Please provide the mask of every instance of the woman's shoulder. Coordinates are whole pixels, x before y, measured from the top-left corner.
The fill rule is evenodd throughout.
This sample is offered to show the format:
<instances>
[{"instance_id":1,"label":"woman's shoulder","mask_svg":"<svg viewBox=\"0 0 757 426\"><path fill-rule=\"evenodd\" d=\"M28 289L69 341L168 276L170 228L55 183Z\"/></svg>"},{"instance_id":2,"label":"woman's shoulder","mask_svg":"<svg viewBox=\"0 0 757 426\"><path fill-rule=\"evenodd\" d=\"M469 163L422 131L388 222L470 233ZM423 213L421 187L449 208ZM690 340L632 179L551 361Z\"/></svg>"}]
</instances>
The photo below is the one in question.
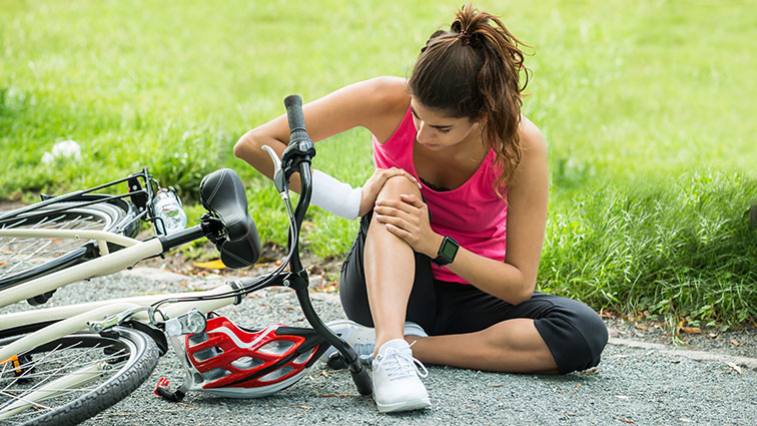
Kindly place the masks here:
<instances>
[{"instance_id":1,"label":"woman's shoulder","mask_svg":"<svg viewBox=\"0 0 757 426\"><path fill-rule=\"evenodd\" d=\"M400 110L403 115L410 105L410 97L407 79L393 76L380 76L365 81L368 100L377 105L379 110L388 113L396 113Z\"/></svg>"},{"instance_id":2,"label":"woman's shoulder","mask_svg":"<svg viewBox=\"0 0 757 426\"><path fill-rule=\"evenodd\" d=\"M367 127L376 137L379 141L383 141L390 137L391 135L402 121L410 105L410 97L407 80L403 78L390 76L383 76L364 81L366 101L375 106L371 109L375 112L370 123Z\"/></svg>"},{"instance_id":3,"label":"woman's shoulder","mask_svg":"<svg viewBox=\"0 0 757 426\"><path fill-rule=\"evenodd\" d=\"M521 152L521 159L515 170L509 185L511 187L518 186L518 182L533 182L535 174L543 174L547 167L547 157L548 149L546 140L540 129L531 121L522 114L518 132Z\"/></svg>"},{"instance_id":4,"label":"woman's shoulder","mask_svg":"<svg viewBox=\"0 0 757 426\"><path fill-rule=\"evenodd\" d=\"M514 181L518 181L518 175L530 174L535 169L540 169L546 166L548 149L546 140L540 129L530 120L525 115L521 115L521 119L518 131L519 142L521 153L521 157L520 162L515 170Z\"/></svg>"},{"instance_id":5,"label":"woman's shoulder","mask_svg":"<svg viewBox=\"0 0 757 426\"><path fill-rule=\"evenodd\" d=\"M546 153L547 148L547 144L543 134L539 128L530 120L525 115L521 115L521 119L518 132L521 148L524 150L523 154L526 155L526 151L534 151Z\"/></svg>"}]
</instances>

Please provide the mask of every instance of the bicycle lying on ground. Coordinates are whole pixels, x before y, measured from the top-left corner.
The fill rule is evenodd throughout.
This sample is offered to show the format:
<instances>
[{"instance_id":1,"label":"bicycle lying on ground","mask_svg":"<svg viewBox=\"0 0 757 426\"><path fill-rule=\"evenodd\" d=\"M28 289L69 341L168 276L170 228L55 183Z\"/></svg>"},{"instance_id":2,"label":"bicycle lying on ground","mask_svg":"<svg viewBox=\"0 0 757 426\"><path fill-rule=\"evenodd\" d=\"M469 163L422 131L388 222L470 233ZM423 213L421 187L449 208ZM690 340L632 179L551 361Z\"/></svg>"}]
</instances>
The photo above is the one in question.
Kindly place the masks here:
<instances>
[{"instance_id":1,"label":"bicycle lying on ground","mask_svg":"<svg viewBox=\"0 0 757 426\"><path fill-rule=\"evenodd\" d=\"M371 378L353 349L325 326L313 308L308 293L308 276L299 259L299 231L310 201L311 183L310 163L316 151L305 130L300 98L292 95L285 100L291 133L290 142L280 161L269 147L265 147L275 165L274 183L285 204L289 218L288 254L274 271L263 276L235 281L204 292L130 297L0 315L0 424L70 424L84 421L126 397L148 378L160 357L172 346L186 368L186 382L174 392L161 385L155 391L168 400L180 400L187 391L194 390L235 397L256 397L270 395L296 383L330 345L335 347L350 371L360 394L371 394ZM203 178L199 197L207 212L199 225L170 234L160 225L151 203L157 190L147 170L118 182L128 181L130 192L116 196L93 195L90 190L73 193L0 215L0 263L5 253L13 261L0 267L0 307L27 300L34 304L45 303L56 289L74 282L116 272L188 242L204 237L215 243L226 266L239 267L254 264L261 249L255 225L248 214L244 188L237 174L225 168ZM311 329L274 325L256 330L245 329L212 312L222 307L240 303L246 294L271 286L285 286L293 289ZM158 236L141 242L132 238L140 219L153 220ZM289 193L289 177L298 171L302 189L296 208L292 209ZM73 245L63 246L50 257L39 256L43 250L57 246L59 239L73 240ZM63 223L73 223L77 229L48 229ZM31 254L17 255L19 248L28 248ZM127 197L136 208L128 208Z\"/></svg>"}]
</instances>

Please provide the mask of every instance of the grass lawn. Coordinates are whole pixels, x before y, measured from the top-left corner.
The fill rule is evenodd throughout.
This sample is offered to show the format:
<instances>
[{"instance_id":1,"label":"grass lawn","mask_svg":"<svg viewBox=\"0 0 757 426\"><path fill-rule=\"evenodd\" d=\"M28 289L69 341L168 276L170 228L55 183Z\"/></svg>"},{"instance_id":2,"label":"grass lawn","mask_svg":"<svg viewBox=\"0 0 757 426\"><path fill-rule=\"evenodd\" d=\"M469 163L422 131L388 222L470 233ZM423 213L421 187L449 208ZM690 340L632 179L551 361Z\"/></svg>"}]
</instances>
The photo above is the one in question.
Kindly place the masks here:
<instances>
[{"instance_id":1,"label":"grass lawn","mask_svg":"<svg viewBox=\"0 0 757 426\"><path fill-rule=\"evenodd\" d=\"M480 1L476 6L499 15L514 33L532 47L526 63L533 72L523 110L544 132L549 142L552 183L548 231L540 273L540 289L583 299L594 307L643 312L692 322L733 324L754 321L757 315L757 233L749 229L744 212L757 196L757 120L753 119L757 94L753 40L757 39L757 7L746 2L592 1L579 2ZM0 9L0 146L5 158L0 164L0 199L32 199L32 193L70 190L122 176L146 164L164 184L177 186L185 199L192 200L203 175L223 165L237 169L246 181L252 213L265 240L284 243L286 239L282 210L272 186L248 166L232 157L232 146L245 131L283 112L282 99L294 91L310 101L346 84L379 75L407 76L420 47L431 32L448 24L460 1L238 1L208 2L4 0ZM359 128L318 144L315 166L357 186L373 172L368 133ZM357 225L313 209L305 238L307 248L320 256L340 256L348 249ZM55 142L73 138L82 145L82 162L45 165L39 161ZM197 206L188 208L195 219L201 212Z\"/></svg>"}]
</instances>

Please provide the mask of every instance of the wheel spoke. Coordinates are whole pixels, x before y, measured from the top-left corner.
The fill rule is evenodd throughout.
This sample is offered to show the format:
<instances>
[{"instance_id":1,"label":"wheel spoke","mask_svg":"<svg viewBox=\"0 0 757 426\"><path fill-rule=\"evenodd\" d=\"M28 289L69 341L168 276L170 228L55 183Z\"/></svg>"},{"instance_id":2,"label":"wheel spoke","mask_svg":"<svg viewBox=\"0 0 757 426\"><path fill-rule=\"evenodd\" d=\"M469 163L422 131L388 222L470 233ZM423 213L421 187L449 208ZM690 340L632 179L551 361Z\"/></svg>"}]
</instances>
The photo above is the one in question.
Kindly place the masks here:
<instances>
[{"instance_id":1,"label":"wheel spoke","mask_svg":"<svg viewBox=\"0 0 757 426\"><path fill-rule=\"evenodd\" d=\"M72 251L86 242L76 239L45 237L0 237L0 280L8 278L12 281L14 275L20 274L49 262ZM43 215L31 218L27 217L13 219L13 222L0 225L0 229L21 229L40 230L49 229L72 230L109 230L114 223L114 218L121 217L117 207L104 203L100 205L77 207L77 204L68 203L68 210L62 211L48 215ZM53 208L59 208L64 206L60 205Z\"/></svg>"},{"instance_id":2,"label":"wheel spoke","mask_svg":"<svg viewBox=\"0 0 757 426\"><path fill-rule=\"evenodd\" d=\"M79 339L68 343L60 342L43 351L30 354L28 359L16 366L11 362L3 363L0 373L0 417L9 415L12 422L25 422L58 408L97 389L104 377L111 377L129 357L130 349L109 339L95 337L95 341L85 344L85 340ZM57 386L58 381L65 377L76 378L77 372L90 366L94 368L95 374L90 376L85 375L66 386Z\"/></svg>"},{"instance_id":3,"label":"wheel spoke","mask_svg":"<svg viewBox=\"0 0 757 426\"><path fill-rule=\"evenodd\" d=\"M7 404L3 404L0 408L0 413L2 413L3 408L11 404L16 401L19 401L33 405L40 408L45 409L49 411L51 408L47 406L38 403L34 401L29 400L9 394L3 391L0 391L0 395L4 395L11 398Z\"/></svg>"},{"instance_id":4,"label":"wheel spoke","mask_svg":"<svg viewBox=\"0 0 757 426\"><path fill-rule=\"evenodd\" d=\"M107 362L111 360L116 359L124 355L125 350L121 350L121 352L117 354L109 355L110 356L100 358L94 361L87 362L90 364L98 362ZM40 377L48 377L49 373L54 370L50 369L51 370L37 371L33 374L25 375L21 378L26 379L30 379ZM62 358L56 358L55 362L58 361Z\"/></svg>"}]
</instances>

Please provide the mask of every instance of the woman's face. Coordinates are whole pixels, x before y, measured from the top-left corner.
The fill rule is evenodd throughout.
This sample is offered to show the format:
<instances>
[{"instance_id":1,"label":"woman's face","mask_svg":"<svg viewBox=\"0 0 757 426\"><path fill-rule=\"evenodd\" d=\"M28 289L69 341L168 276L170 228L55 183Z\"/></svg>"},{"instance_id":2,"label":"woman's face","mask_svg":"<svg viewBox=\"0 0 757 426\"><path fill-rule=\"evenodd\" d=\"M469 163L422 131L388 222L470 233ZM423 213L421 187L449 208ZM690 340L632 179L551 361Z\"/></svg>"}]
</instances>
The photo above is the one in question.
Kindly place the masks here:
<instances>
[{"instance_id":1,"label":"woman's face","mask_svg":"<svg viewBox=\"0 0 757 426\"><path fill-rule=\"evenodd\" d=\"M466 117L451 117L436 109L428 108L418 101L415 97L411 97L411 108L416 131L416 138L417 142L426 148L436 151L451 147L460 143L480 129L480 125L478 121L472 121Z\"/></svg>"}]
</instances>

